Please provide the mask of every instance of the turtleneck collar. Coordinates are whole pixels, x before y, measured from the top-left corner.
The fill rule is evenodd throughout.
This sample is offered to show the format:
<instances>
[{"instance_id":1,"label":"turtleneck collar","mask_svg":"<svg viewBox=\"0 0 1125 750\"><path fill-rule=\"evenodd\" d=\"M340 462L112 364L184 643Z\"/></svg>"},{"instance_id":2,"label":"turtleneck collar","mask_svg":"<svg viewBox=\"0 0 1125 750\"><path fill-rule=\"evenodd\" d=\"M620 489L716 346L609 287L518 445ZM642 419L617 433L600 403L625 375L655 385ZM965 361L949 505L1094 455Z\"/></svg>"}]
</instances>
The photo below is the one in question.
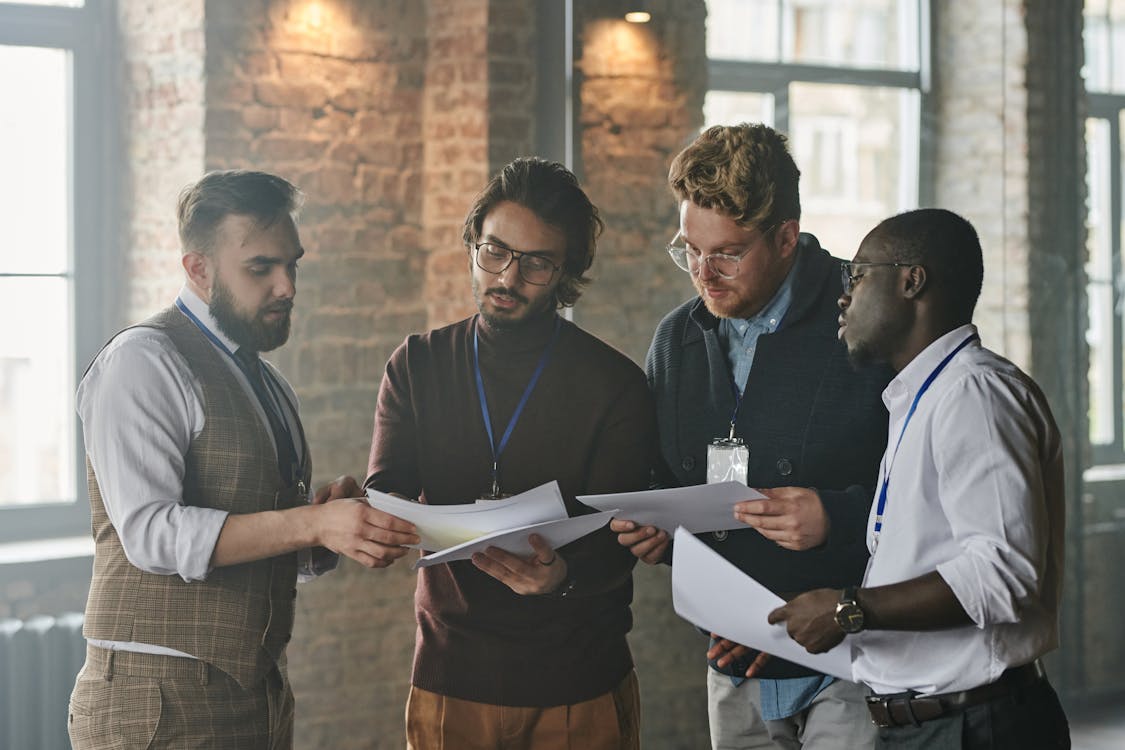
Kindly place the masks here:
<instances>
[{"instance_id":1,"label":"turtleneck collar","mask_svg":"<svg viewBox=\"0 0 1125 750\"><path fill-rule=\"evenodd\" d=\"M479 313L474 317L481 346L495 350L513 353L523 351L540 351L552 335L558 314L553 308L528 320L517 326L509 328L492 328Z\"/></svg>"}]
</instances>

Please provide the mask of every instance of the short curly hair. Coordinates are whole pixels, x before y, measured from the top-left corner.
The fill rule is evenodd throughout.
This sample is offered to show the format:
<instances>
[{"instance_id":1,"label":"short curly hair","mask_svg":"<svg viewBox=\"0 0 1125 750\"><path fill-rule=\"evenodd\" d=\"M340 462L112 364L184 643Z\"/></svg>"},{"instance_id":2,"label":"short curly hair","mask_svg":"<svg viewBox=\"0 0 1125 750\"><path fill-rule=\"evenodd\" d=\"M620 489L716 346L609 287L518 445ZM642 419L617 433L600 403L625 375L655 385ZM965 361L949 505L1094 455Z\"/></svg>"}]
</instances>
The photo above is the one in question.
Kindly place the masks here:
<instances>
[{"instance_id":1,"label":"short curly hair","mask_svg":"<svg viewBox=\"0 0 1125 750\"><path fill-rule=\"evenodd\" d=\"M479 239L485 216L501 202L510 201L527 208L545 223L561 231L566 236L566 256L561 279L555 290L558 307L573 306L590 280L585 274L594 260L597 240L604 227L598 211L581 188L575 175L562 164L535 157L519 157L501 169L476 198L465 219L462 236L463 242L470 251Z\"/></svg>"},{"instance_id":2,"label":"short curly hair","mask_svg":"<svg viewBox=\"0 0 1125 750\"><path fill-rule=\"evenodd\" d=\"M800 173L788 149L786 136L763 124L744 123L731 126L718 125L708 128L676 156L671 165L668 178L669 184L678 201L686 200L703 208L715 208L740 223L765 231L784 221L800 218L799 179Z\"/></svg>"}]
</instances>

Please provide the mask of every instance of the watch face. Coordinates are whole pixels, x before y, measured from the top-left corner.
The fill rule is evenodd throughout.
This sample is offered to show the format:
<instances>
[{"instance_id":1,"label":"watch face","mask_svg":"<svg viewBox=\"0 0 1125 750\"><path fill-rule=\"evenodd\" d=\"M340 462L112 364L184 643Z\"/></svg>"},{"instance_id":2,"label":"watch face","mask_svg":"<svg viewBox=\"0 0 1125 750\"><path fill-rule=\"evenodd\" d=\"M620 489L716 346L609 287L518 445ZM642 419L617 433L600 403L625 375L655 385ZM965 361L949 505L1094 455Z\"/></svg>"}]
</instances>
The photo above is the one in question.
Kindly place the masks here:
<instances>
[{"instance_id":1,"label":"watch face","mask_svg":"<svg viewBox=\"0 0 1125 750\"><path fill-rule=\"evenodd\" d=\"M836 612L835 617L836 622L845 633L852 634L860 632L864 624L864 619L863 612L856 603L847 603L839 606Z\"/></svg>"}]
</instances>

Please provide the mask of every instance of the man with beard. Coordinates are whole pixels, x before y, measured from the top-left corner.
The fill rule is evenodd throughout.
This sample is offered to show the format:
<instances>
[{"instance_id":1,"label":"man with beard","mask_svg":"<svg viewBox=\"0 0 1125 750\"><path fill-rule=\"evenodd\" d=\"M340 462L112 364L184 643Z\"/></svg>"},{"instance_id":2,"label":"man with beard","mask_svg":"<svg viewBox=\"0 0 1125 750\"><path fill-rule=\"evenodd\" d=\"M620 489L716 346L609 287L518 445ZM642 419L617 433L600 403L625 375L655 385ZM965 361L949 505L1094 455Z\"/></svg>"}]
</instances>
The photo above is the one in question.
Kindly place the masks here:
<instances>
[{"instance_id":1,"label":"man with beard","mask_svg":"<svg viewBox=\"0 0 1125 750\"><path fill-rule=\"evenodd\" d=\"M463 504L520 493L555 479L571 515L589 511L574 500L577 494L635 491L647 487L654 451L655 417L642 371L624 356L560 316L557 310L578 300L602 224L573 174L557 163L522 157L503 168L477 197L462 231L478 315L406 340L391 356L378 395L367 486L437 505ZM557 550L531 534L532 554L523 558L493 547L466 560L421 569L416 594L418 633L406 719L409 748L617 749L638 747L638 691L625 633L631 628L632 557L605 528Z\"/></svg>"},{"instance_id":2,"label":"man with beard","mask_svg":"<svg viewBox=\"0 0 1125 750\"><path fill-rule=\"evenodd\" d=\"M282 345L288 337L298 260L303 253L294 219L301 194L284 179L257 171L211 172L180 194L179 228L186 281L173 306L113 337L93 362L78 388L77 406L83 425L96 552L84 628L89 647L71 699L69 729L74 748L81 750L128 746L201 746L233 748L290 748L294 709L284 651L292 630L298 568L311 575L334 566L339 552L369 567L387 567L418 539L412 526L349 498L360 493L354 478L343 477L313 494L308 491L311 463L293 391L277 370L257 356Z\"/></svg>"},{"instance_id":3,"label":"man with beard","mask_svg":"<svg viewBox=\"0 0 1125 750\"><path fill-rule=\"evenodd\" d=\"M883 369L852 370L836 334L836 300L840 293L839 265L811 234L800 232L799 174L782 135L765 125L710 127L673 160L668 181L679 204L680 230L667 248L673 261L690 275L698 296L669 313L657 328L647 359L648 379L656 397L662 459L658 480L664 486L687 486L732 478L761 489L768 499L740 503L740 517L752 528L701 535L702 540L729 561L781 595L858 580L867 556L861 540L878 461L885 445L886 417L878 398L890 375ZM708 710L713 748L858 748L871 745L874 733L864 703L864 688L778 659L759 657L715 634L708 651ZM622 543L648 564L669 560L668 533L622 519L611 522Z\"/></svg>"},{"instance_id":4,"label":"man with beard","mask_svg":"<svg viewBox=\"0 0 1125 750\"><path fill-rule=\"evenodd\" d=\"M1039 386L1013 364L983 347L972 317L983 280L982 250L975 229L961 217L942 209L920 209L886 219L863 240L853 262L844 264L839 333L854 360L888 362L897 373L882 396L890 415L889 443L880 472L879 492L865 532L871 555L862 588L826 589L804 593L769 615L770 622L786 621L790 635L812 652L828 650L852 632L853 673L877 693L868 699L872 719L880 726L877 748L1070 748L1067 720L1037 658L1058 646L1057 623L1064 559L1064 476L1059 432Z\"/></svg>"}]
</instances>

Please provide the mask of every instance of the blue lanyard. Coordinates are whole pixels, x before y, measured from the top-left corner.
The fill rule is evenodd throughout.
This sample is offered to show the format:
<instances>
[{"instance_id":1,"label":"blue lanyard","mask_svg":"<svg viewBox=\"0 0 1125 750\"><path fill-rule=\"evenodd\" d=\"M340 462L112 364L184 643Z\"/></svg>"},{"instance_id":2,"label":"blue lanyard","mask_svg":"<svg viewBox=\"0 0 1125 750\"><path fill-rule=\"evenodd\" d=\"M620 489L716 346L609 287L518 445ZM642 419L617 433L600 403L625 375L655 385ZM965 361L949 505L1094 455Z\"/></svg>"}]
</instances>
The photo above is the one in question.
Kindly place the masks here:
<instances>
[{"instance_id":1,"label":"blue lanyard","mask_svg":"<svg viewBox=\"0 0 1125 750\"><path fill-rule=\"evenodd\" d=\"M922 397L937 377L953 358L957 354L971 342L980 338L977 333L973 333L944 358L930 374L924 382L915 396L908 412L893 453L886 469L877 504L874 532L876 536L881 533L883 517L887 500L889 484L889 478L897 452L908 425Z\"/></svg>"},{"instance_id":2,"label":"blue lanyard","mask_svg":"<svg viewBox=\"0 0 1125 750\"><path fill-rule=\"evenodd\" d=\"M178 297L175 303L178 309L218 348L229 357L246 376L254 392L263 408L272 411L288 442L293 456L297 457L295 441L286 421L281 413L280 401L276 392L272 374L259 364L260 374L270 376L257 379L247 372L243 364L225 344L181 301ZM268 393L261 391L258 382L264 383ZM280 455L282 446L278 446ZM280 439L281 435L274 438ZM305 464L302 459L301 465Z\"/></svg>"},{"instance_id":3,"label":"blue lanyard","mask_svg":"<svg viewBox=\"0 0 1125 750\"><path fill-rule=\"evenodd\" d=\"M493 459L491 470L492 482L492 496L497 499L500 495L498 465L500 456L505 449L512 432L549 359L561 327L561 318L557 318L552 336L540 357L536 367L510 419L498 446L495 440L479 362L479 353L478 318L474 325L473 353L476 384L483 420L488 437Z\"/></svg>"}]
</instances>

